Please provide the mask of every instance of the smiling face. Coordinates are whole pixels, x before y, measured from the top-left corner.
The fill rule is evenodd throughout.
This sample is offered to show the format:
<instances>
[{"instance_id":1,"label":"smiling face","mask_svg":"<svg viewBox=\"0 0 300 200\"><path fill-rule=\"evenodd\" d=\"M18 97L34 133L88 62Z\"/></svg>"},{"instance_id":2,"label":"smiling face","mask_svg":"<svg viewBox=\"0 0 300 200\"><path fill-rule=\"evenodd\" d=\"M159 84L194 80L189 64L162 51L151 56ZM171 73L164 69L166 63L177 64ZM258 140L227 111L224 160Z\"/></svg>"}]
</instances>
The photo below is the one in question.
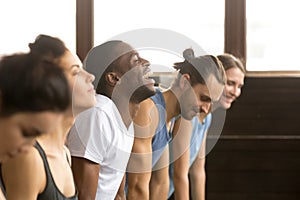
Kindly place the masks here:
<instances>
[{"instance_id":1,"label":"smiling face","mask_svg":"<svg viewBox=\"0 0 300 200\"><path fill-rule=\"evenodd\" d=\"M217 101L220 97L222 93L224 86L220 83L218 82L214 76L210 75L210 76L207 81L206 84L197 84L193 86L188 89L182 94L180 98L181 114L185 119L190 120L195 116L198 114L206 115L210 112L212 103L213 101Z\"/></svg>"},{"instance_id":2,"label":"smiling face","mask_svg":"<svg viewBox=\"0 0 300 200\"><path fill-rule=\"evenodd\" d=\"M231 106L232 102L233 102L240 96L242 87L243 87L244 83L244 79L245 75L244 74L239 68L235 67L234 67L227 70L226 71L227 81L224 90L223 94L220 99L220 103L224 109L229 109Z\"/></svg>"},{"instance_id":3,"label":"smiling face","mask_svg":"<svg viewBox=\"0 0 300 200\"><path fill-rule=\"evenodd\" d=\"M121 73L120 83L126 85L126 90L132 94L130 98L130 102L137 103L139 103L146 99L155 94L154 84L154 80L153 79L149 79L150 69L149 67L150 65L149 61L140 57L137 51L133 50L130 51L119 58L119 69Z\"/></svg>"},{"instance_id":4,"label":"smiling face","mask_svg":"<svg viewBox=\"0 0 300 200\"><path fill-rule=\"evenodd\" d=\"M61 123L62 118L62 114L51 112L25 113L18 113L8 117L1 117L0 120L1 139L0 142L0 163L5 162L9 158L13 157L22 152L26 152L35 142L35 137L40 135L51 131L57 127L59 123Z\"/></svg>"},{"instance_id":5,"label":"smiling face","mask_svg":"<svg viewBox=\"0 0 300 200\"><path fill-rule=\"evenodd\" d=\"M95 92L94 87L92 83L95 79L94 75L93 75L82 69L82 64L78 57L73 54L69 51L65 51L67 52L59 59L61 60L60 65L64 68L65 74L69 83L72 93L72 106L74 114L75 115L76 115L84 110L89 108L95 105L96 101L95 96Z\"/></svg>"}]
</instances>

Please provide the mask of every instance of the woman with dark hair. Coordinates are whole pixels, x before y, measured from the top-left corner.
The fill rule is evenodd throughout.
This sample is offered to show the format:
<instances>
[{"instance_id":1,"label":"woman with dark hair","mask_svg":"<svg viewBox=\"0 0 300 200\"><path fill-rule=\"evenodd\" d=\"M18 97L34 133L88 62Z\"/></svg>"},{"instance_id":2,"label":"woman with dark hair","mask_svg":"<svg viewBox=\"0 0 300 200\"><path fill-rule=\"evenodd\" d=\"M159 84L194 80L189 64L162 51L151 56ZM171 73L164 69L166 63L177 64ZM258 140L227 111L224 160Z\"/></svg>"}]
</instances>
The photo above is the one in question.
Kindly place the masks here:
<instances>
[{"instance_id":1,"label":"woman with dark hair","mask_svg":"<svg viewBox=\"0 0 300 200\"><path fill-rule=\"evenodd\" d=\"M70 95L68 83L61 68L55 64L32 55L22 54L14 54L16 55L4 56L0 62L0 149L0 163L4 162L7 158L12 157L25 150L33 144L35 137L52 129L60 120L62 112L66 111L70 104Z\"/></svg>"},{"instance_id":2,"label":"woman with dark hair","mask_svg":"<svg viewBox=\"0 0 300 200\"><path fill-rule=\"evenodd\" d=\"M61 68L57 65L51 62L44 60L32 55L24 54L14 54L16 55L4 56L0 62L0 150L0 172L1 170L1 164L20 153L28 151L35 141L36 137L53 130L61 121L63 114L70 105L70 94L67 80ZM0 180L0 199L5 199L2 195L3 186Z\"/></svg>"},{"instance_id":3,"label":"woman with dark hair","mask_svg":"<svg viewBox=\"0 0 300 200\"><path fill-rule=\"evenodd\" d=\"M77 199L77 194L70 165L70 154L64 143L69 130L74 120L74 116L86 109L95 105L95 92L92 83L95 77L82 69L82 65L78 57L67 49L64 44L60 39L51 37L46 35L39 35L33 44L29 44L31 55L36 55L44 59L53 60L64 72L69 84L69 87L72 91L72 104L64 114L62 123L55 128L51 133L37 138L37 142L35 147L30 148L27 154L23 154L15 158L10 160L2 166L2 176L5 187L6 195L7 200L16 200L20 199L25 200L37 199L50 200Z\"/></svg>"}]
</instances>

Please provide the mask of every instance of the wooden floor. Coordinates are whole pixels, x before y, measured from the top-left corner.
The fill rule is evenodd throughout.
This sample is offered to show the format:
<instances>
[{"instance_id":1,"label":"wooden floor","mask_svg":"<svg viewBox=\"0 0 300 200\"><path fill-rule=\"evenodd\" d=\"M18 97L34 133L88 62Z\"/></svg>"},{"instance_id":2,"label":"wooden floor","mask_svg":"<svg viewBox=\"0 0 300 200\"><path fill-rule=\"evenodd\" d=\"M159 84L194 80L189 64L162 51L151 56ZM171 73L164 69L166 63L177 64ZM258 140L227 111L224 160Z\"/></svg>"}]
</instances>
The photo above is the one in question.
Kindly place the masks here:
<instances>
[{"instance_id":1,"label":"wooden floor","mask_svg":"<svg viewBox=\"0 0 300 200\"><path fill-rule=\"evenodd\" d=\"M226 112L226 118L223 130L220 138L217 143L207 157L206 167L207 171L207 200L289 200L300 199L300 78L246 78L242 96L238 100L229 111ZM213 131L208 135L214 135Z\"/></svg>"}]
</instances>

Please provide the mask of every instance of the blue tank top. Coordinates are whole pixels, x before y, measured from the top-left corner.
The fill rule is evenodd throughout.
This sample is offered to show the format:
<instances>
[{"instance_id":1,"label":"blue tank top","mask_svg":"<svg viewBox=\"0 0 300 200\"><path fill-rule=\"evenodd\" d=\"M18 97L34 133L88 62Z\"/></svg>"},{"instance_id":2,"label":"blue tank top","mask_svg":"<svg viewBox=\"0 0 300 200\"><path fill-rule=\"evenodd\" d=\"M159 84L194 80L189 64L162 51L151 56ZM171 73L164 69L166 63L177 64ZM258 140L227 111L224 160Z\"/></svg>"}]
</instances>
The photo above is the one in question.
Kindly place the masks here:
<instances>
[{"instance_id":1,"label":"blue tank top","mask_svg":"<svg viewBox=\"0 0 300 200\"><path fill-rule=\"evenodd\" d=\"M171 139L171 135L168 132L166 124L166 114L165 107L166 109L164 98L159 88L156 88L156 94L150 98L154 103L158 110L159 116L159 120L157 129L156 129L154 137L152 139L152 168L156 164L163 152L163 151L168 143ZM125 192L127 195L128 191L128 177L126 172L126 177Z\"/></svg>"},{"instance_id":2,"label":"blue tank top","mask_svg":"<svg viewBox=\"0 0 300 200\"><path fill-rule=\"evenodd\" d=\"M159 119L158 126L155 132L155 134L152 140L152 166L153 168L161 156L165 148L171 139L171 135L169 133L167 129L166 122L166 107L164 98L160 90L157 87L156 91L156 95L152 96L151 99L157 107L159 115Z\"/></svg>"},{"instance_id":3,"label":"blue tank top","mask_svg":"<svg viewBox=\"0 0 300 200\"><path fill-rule=\"evenodd\" d=\"M204 120L203 124L199 122L198 117L195 117L191 120L193 129L192 130L191 138L190 143L190 162L189 166L191 167L195 160L201 147L203 140L204 137L206 132L209 128L211 124L212 120L212 115L213 114L209 113ZM174 170L173 162L172 162L169 167L169 180L170 178L169 192L168 197L169 197L173 194L174 190L173 176ZM172 159L171 149L170 151L170 156ZM171 146L170 149L172 148Z\"/></svg>"},{"instance_id":4,"label":"blue tank top","mask_svg":"<svg viewBox=\"0 0 300 200\"><path fill-rule=\"evenodd\" d=\"M207 115L202 124L199 121L196 116L193 118L192 123L193 128L191 137L190 146L190 166L193 164L196 158L201 147L202 142L206 132L209 128L211 124L212 120L212 115L211 113Z\"/></svg>"}]
</instances>

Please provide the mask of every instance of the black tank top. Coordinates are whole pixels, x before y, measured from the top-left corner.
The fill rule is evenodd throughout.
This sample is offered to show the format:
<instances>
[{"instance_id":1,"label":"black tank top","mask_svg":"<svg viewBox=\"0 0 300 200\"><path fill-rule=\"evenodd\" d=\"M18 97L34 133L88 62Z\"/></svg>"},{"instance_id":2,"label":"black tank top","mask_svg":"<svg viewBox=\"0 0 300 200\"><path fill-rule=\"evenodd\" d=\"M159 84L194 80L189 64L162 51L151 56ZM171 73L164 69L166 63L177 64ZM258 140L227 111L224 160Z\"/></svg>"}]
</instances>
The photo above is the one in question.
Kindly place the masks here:
<instances>
[{"instance_id":1,"label":"black tank top","mask_svg":"<svg viewBox=\"0 0 300 200\"><path fill-rule=\"evenodd\" d=\"M45 190L40 194L38 196L37 200L76 200L78 199L77 194L69 198L65 197L65 195L61 193L59 189L57 187L52 176L45 152L39 144L37 141L35 147L37 149L41 156L43 160L46 173L47 180Z\"/></svg>"},{"instance_id":2,"label":"black tank top","mask_svg":"<svg viewBox=\"0 0 300 200\"><path fill-rule=\"evenodd\" d=\"M2 192L5 198L6 195L5 190L5 189L2 177L2 171L1 162L0 164L0 192Z\"/></svg>"},{"instance_id":3,"label":"black tank top","mask_svg":"<svg viewBox=\"0 0 300 200\"><path fill-rule=\"evenodd\" d=\"M41 156L43 161L46 174L46 186L43 192L38 195L37 200L78 200L77 192L74 196L73 196L69 198L65 197L65 195L61 193L57 186L56 185L52 176L45 152L39 144L40 143L36 142L35 147L37 149ZM0 166L0 187L4 195L5 196L6 196L4 183L3 182L2 178L1 163Z\"/></svg>"}]
</instances>

